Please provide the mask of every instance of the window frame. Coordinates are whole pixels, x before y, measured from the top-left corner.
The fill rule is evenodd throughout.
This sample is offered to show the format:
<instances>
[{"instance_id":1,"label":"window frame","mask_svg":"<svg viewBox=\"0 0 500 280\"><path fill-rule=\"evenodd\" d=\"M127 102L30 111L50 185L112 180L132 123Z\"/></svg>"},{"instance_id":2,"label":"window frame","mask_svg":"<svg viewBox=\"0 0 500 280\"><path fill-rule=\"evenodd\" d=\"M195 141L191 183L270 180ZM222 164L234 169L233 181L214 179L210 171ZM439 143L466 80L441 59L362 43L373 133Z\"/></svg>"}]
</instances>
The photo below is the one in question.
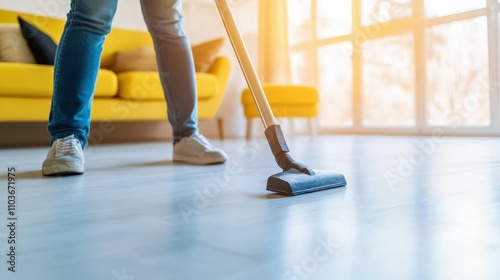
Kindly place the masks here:
<instances>
[{"instance_id":1,"label":"window frame","mask_svg":"<svg viewBox=\"0 0 500 280\"><path fill-rule=\"evenodd\" d=\"M413 34L414 39L415 79L415 125L410 127L384 126L380 127L368 126L363 126L363 112L362 108L363 88L363 58L362 48L358 51L354 51L352 55L352 73L353 77L352 106L352 126L346 127L318 127L318 133L355 134L421 135L445 134L452 136L500 136L500 96L499 92L500 80L500 40L500 4L498 0L484 0L487 7L459 13L433 18L426 18L424 12L424 0L412 0L412 15L406 18L398 19L383 23L383 27L377 35L364 39L359 34L371 34L366 32L380 27L380 23L362 26L362 0L352 0L352 30L350 34L331 38L318 39L317 18L317 0L311 0L310 18L313 23L309 41L304 41L291 46L291 52L298 51L310 52L314 80L315 84L319 85L318 66L318 48L339 43L350 42L355 49L357 45L369 40L404 34ZM427 124L426 95L426 64L425 49L426 43L425 32L429 27L485 16L487 20L490 94L490 126L431 126Z\"/></svg>"}]
</instances>

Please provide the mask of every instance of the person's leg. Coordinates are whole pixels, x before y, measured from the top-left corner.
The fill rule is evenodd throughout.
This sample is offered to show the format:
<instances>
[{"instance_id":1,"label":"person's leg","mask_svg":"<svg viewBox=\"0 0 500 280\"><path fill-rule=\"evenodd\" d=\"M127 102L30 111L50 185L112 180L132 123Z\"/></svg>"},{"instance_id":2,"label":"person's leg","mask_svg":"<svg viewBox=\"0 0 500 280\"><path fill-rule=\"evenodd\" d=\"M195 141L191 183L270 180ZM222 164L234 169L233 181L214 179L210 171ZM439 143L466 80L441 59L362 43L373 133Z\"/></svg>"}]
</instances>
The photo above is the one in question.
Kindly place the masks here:
<instances>
[{"instance_id":1,"label":"person's leg","mask_svg":"<svg viewBox=\"0 0 500 280\"><path fill-rule=\"evenodd\" d=\"M222 163L227 160L227 155L221 150L211 145L206 138L198 133L197 120L197 94L194 64L190 45L184 30L181 0L141 0L141 5L145 21L152 36L155 47L160 78L167 103L168 117L173 129L174 147L173 160L197 164L209 164Z\"/></svg>"},{"instance_id":2,"label":"person's leg","mask_svg":"<svg viewBox=\"0 0 500 280\"><path fill-rule=\"evenodd\" d=\"M54 73L54 85L48 129L51 137L51 147L42 166L43 175L83 174L84 170L84 160L83 149L87 143L90 128L91 108L104 40L106 35L110 32L112 20L116 10L117 0L71 0L71 7L56 54Z\"/></svg>"},{"instance_id":3,"label":"person's leg","mask_svg":"<svg viewBox=\"0 0 500 280\"><path fill-rule=\"evenodd\" d=\"M48 129L51 136L51 144L57 139L73 135L80 141L82 147L86 146L90 127L91 107L100 61L105 36L110 32L112 20L116 10L117 0L71 0L71 6L60 42L57 49L54 72L54 87Z\"/></svg>"},{"instance_id":4,"label":"person's leg","mask_svg":"<svg viewBox=\"0 0 500 280\"><path fill-rule=\"evenodd\" d=\"M190 44L183 28L182 0L141 0L142 11L144 16L145 21L152 36L154 42L156 53L159 73L167 104L168 114L168 118L173 130L174 144L183 138L198 132L197 125L197 98L195 72Z\"/></svg>"}]
</instances>

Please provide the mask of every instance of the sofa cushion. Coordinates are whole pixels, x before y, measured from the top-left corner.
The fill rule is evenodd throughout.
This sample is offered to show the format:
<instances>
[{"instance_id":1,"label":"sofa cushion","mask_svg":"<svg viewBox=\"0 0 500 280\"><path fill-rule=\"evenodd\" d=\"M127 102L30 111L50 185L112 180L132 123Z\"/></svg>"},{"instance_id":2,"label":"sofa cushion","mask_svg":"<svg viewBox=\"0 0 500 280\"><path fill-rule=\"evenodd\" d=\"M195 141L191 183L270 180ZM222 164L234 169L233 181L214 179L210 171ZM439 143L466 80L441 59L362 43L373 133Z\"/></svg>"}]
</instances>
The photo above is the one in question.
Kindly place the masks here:
<instances>
[{"instance_id":1,"label":"sofa cushion","mask_svg":"<svg viewBox=\"0 0 500 280\"><path fill-rule=\"evenodd\" d=\"M18 24L0 24L0 62L7 62L30 63L37 63L23 36L20 29Z\"/></svg>"},{"instance_id":2,"label":"sofa cushion","mask_svg":"<svg viewBox=\"0 0 500 280\"><path fill-rule=\"evenodd\" d=\"M115 55L114 62L110 69L116 73L126 72L131 71L157 71L157 67L156 56L155 51L153 47L142 47L137 49L117 52Z\"/></svg>"},{"instance_id":3,"label":"sofa cushion","mask_svg":"<svg viewBox=\"0 0 500 280\"><path fill-rule=\"evenodd\" d=\"M319 103L319 98L318 91L314 87L308 86L280 84L274 84L264 83L262 86L267 98L269 104L274 105L274 104L279 105L311 105ZM247 87L242 94L242 105L254 105L255 103L251 94L251 93Z\"/></svg>"},{"instance_id":4,"label":"sofa cushion","mask_svg":"<svg viewBox=\"0 0 500 280\"><path fill-rule=\"evenodd\" d=\"M118 73L118 96L123 99L140 101L145 100L164 100L164 95L158 72L154 71L134 71L130 72ZM218 83L216 75L205 73L196 73L196 80L198 92L198 100L203 100L212 98L218 93Z\"/></svg>"},{"instance_id":5,"label":"sofa cushion","mask_svg":"<svg viewBox=\"0 0 500 280\"><path fill-rule=\"evenodd\" d=\"M0 96L17 97L45 97L49 98L52 96L53 86L53 66L32 64L16 63L8 63L0 62L0 77L2 77L2 85L0 88ZM116 95L117 89L117 77L112 71L101 69L99 72L95 93L95 97L112 97Z\"/></svg>"},{"instance_id":6,"label":"sofa cushion","mask_svg":"<svg viewBox=\"0 0 500 280\"><path fill-rule=\"evenodd\" d=\"M116 52L113 63L109 69L117 73L132 71L157 71L158 69L156 61L156 54L154 48L151 46L145 46L136 49L126 50ZM218 56L224 42L223 38L220 38L192 46L193 58L196 72L208 72L211 68L215 60Z\"/></svg>"},{"instance_id":7,"label":"sofa cushion","mask_svg":"<svg viewBox=\"0 0 500 280\"><path fill-rule=\"evenodd\" d=\"M51 38L45 33L37 28L33 25L24 20L19 16L18 19L22 33L27 42L30 49L38 64L54 65L55 57L57 46L53 39Z\"/></svg>"},{"instance_id":8,"label":"sofa cushion","mask_svg":"<svg viewBox=\"0 0 500 280\"><path fill-rule=\"evenodd\" d=\"M195 66L196 72L208 72L213 64L215 60L218 56L224 42L224 38L217 38L219 39L212 40L207 42L192 46L192 49Z\"/></svg>"}]
</instances>

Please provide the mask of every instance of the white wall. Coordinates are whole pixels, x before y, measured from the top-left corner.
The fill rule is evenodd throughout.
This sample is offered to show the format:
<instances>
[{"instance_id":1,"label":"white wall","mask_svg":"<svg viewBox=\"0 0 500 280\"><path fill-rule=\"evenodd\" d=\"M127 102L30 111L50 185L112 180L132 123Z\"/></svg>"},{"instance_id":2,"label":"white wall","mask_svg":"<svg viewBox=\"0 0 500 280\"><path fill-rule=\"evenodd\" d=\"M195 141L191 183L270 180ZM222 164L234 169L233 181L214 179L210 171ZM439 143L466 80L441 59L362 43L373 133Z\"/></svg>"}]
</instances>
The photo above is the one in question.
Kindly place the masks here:
<instances>
[{"instance_id":1,"label":"white wall","mask_svg":"<svg viewBox=\"0 0 500 280\"><path fill-rule=\"evenodd\" d=\"M220 37L226 37L226 43L222 53L230 56L233 62L233 69L228 89L218 113L225 121L225 132L228 137L240 137L244 136L245 122L240 101L240 95L242 90L246 85L232 50L213 0L184 0L184 9L186 29L191 42L193 44ZM258 0L228 0L254 62L257 63ZM47 15L64 19L69 8L70 0L0 0L0 8ZM142 17L139 0L119 0L118 8L113 25L117 27L139 30L146 30L146 26ZM216 137L216 121L200 121L200 130L209 137Z\"/></svg>"}]
</instances>

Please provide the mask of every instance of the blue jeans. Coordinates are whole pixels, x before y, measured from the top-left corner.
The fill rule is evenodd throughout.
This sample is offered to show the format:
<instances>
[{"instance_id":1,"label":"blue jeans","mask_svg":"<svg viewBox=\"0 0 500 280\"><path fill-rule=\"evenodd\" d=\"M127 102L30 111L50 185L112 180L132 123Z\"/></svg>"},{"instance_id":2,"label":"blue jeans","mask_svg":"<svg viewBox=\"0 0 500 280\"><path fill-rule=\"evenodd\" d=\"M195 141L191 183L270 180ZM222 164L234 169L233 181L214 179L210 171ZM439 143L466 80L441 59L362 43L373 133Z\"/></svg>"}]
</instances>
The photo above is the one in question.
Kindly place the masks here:
<instances>
[{"instance_id":1,"label":"blue jeans","mask_svg":"<svg viewBox=\"0 0 500 280\"><path fill-rule=\"evenodd\" d=\"M54 74L54 88L48 128L51 138L51 143L58 139L74 134L85 148L89 135L92 103L103 46L106 36L110 31L118 0L72 0L66 23L56 54ZM185 137L197 132L197 96L194 65L190 45L185 33L183 25L182 0L141 0L142 12L149 31L153 39L156 52L160 78L167 103L168 119L173 129L174 143Z\"/></svg>"}]
</instances>

